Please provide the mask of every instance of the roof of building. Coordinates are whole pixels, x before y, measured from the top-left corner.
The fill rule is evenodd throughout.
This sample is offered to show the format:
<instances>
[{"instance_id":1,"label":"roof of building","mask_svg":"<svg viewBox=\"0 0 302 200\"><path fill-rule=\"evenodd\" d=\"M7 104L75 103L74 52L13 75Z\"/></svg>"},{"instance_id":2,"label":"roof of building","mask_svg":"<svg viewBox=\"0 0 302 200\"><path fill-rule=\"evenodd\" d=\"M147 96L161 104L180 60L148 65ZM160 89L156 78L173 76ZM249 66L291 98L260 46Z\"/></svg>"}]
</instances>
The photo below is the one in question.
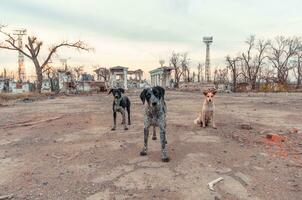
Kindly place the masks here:
<instances>
[{"instance_id":1,"label":"roof of building","mask_svg":"<svg viewBox=\"0 0 302 200\"><path fill-rule=\"evenodd\" d=\"M154 73L160 71L169 71L173 70L173 67L170 67L165 66L161 67L154 69L148 72L151 73L149 74Z\"/></svg>"},{"instance_id":2,"label":"roof of building","mask_svg":"<svg viewBox=\"0 0 302 200\"><path fill-rule=\"evenodd\" d=\"M143 70L139 69L135 70L131 70L131 72L129 69L128 74L135 74L138 73L136 74L143 73Z\"/></svg>"},{"instance_id":3,"label":"roof of building","mask_svg":"<svg viewBox=\"0 0 302 200\"><path fill-rule=\"evenodd\" d=\"M114 66L116 67L111 67L110 70L120 70L129 69L127 67L119 66Z\"/></svg>"}]
</instances>

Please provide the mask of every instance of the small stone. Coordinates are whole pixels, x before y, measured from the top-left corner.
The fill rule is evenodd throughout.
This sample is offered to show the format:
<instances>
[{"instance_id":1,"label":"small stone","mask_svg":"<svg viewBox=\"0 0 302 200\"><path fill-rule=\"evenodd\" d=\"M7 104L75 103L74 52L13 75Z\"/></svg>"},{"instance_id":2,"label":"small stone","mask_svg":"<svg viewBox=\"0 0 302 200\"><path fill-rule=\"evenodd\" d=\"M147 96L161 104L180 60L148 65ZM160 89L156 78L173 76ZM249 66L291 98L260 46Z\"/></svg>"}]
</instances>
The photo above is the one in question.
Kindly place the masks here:
<instances>
[{"instance_id":1,"label":"small stone","mask_svg":"<svg viewBox=\"0 0 302 200\"><path fill-rule=\"evenodd\" d=\"M215 172L219 174L226 174L231 172L233 170L229 168L223 168L221 169L217 169Z\"/></svg>"},{"instance_id":2,"label":"small stone","mask_svg":"<svg viewBox=\"0 0 302 200\"><path fill-rule=\"evenodd\" d=\"M250 178L246 175L240 172L238 172L233 175L235 176L241 180L241 181L247 185L250 185Z\"/></svg>"},{"instance_id":3,"label":"small stone","mask_svg":"<svg viewBox=\"0 0 302 200\"><path fill-rule=\"evenodd\" d=\"M251 130L252 128L253 127L249 124L242 124L240 125L241 129L247 130Z\"/></svg>"}]
</instances>

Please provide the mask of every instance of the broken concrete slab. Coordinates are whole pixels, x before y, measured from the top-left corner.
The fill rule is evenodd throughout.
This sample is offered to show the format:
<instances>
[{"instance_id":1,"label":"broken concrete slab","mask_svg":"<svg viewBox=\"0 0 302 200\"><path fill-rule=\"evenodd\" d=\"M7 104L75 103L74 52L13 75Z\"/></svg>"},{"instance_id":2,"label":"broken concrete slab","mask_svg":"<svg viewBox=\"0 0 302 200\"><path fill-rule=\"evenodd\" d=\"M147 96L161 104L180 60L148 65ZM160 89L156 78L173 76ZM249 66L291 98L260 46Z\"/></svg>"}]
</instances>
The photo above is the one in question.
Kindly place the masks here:
<instances>
[{"instance_id":1,"label":"broken concrete slab","mask_svg":"<svg viewBox=\"0 0 302 200\"><path fill-rule=\"evenodd\" d=\"M234 176L239 179L241 183L246 186L251 184L251 180L249 176L245 174L244 174L241 172L238 172L234 173Z\"/></svg>"}]
</instances>

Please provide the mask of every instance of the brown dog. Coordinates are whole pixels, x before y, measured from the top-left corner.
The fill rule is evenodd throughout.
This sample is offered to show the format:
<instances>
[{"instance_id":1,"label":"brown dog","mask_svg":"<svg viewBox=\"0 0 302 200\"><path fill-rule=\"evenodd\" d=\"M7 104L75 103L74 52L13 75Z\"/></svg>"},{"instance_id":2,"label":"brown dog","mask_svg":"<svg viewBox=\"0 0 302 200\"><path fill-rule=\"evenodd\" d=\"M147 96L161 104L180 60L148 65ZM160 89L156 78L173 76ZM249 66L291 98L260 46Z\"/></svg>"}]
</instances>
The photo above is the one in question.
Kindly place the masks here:
<instances>
[{"instance_id":1,"label":"brown dog","mask_svg":"<svg viewBox=\"0 0 302 200\"><path fill-rule=\"evenodd\" d=\"M215 107L214 102L214 97L216 93L216 90L207 90L203 92L203 93L205 97L203 104L202 110L198 117L194 121L195 124L199 124L204 128L209 125L210 120L212 123L212 128L216 129L215 121L214 116L214 111Z\"/></svg>"}]
</instances>

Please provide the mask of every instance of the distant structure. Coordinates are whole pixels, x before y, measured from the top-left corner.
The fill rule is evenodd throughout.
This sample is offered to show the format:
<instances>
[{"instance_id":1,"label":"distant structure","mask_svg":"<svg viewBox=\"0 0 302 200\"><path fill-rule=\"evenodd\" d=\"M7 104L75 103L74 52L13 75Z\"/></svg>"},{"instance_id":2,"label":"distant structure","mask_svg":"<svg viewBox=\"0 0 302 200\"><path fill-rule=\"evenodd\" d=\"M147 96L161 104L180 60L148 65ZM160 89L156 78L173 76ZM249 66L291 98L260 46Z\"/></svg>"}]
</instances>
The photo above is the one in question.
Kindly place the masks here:
<instances>
[{"instance_id":1,"label":"distant structure","mask_svg":"<svg viewBox=\"0 0 302 200\"><path fill-rule=\"evenodd\" d=\"M166 88L172 87L171 83L172 81L171 74L173 69L172 67L162 66L153 70L149 71L151 78L151 86L160 86Z\"/></svg>"},{"instance_id":2,"label":"distant structure","mask_svg":"<svg viewBox=\"0 0 302 200\"><path fill-rule=\"evenodd\" d=\"M159 62L162 68L164 66L165 62L166 61L162 59L160 60L159 61Z\"/></svg>"},{"instance_id":3,"label":"distant structure","mask_svg":"<svg viewBox=\"0 0 302 200\"><path fill-rule=\"evenodd\" d=\"M206 45L206 52L205 69L205 80L208 84L211 80L210 75L211 77L210 64L210 46L213 41L213 37L212 36L210 37L203 37L203 41Z\"/></svg>"},{"instance_id":4,"label":"distant structure","mask_svg":"<svg viewBox=\"0 0 302 200\"><path fill-rule=\"evenodd\" d=\"M120 66L116 66L109 69L110 73L110 81L109 79L110 85L111 87L116 88L120 87L126 89L126 90L128 89L128 85L127 80L128 68L126 67Z\"/></svg>"},{"instance_id":5,"label":"distant structure","mask_svg":"<svg viewBox=\"0 0 302 200\"><path fill-rule=\"evenodd\" d=\"M18 81L21 82L25 81L25 71L24 60L24 56L19 50L18 61ZM25 34L26 36L26 29L17 29L19 30L15 30L13 34L16 35L17 35L18 44L18 48L22 50L23 48L23 43L22 39Z\"/></svg>"}]
</instances>

